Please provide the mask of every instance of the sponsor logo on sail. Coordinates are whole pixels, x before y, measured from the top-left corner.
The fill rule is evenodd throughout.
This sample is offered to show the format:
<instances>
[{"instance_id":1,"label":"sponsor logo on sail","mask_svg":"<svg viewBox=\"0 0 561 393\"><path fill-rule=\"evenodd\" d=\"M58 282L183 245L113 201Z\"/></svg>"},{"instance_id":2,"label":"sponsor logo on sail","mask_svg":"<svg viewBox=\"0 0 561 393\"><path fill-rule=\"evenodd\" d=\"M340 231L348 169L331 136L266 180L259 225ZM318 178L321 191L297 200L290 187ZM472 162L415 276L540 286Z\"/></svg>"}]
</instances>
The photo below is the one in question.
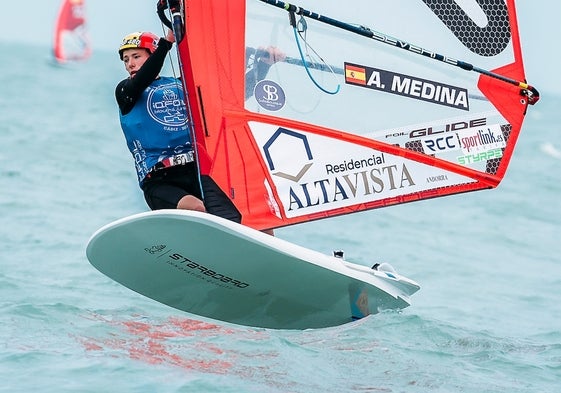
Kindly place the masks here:
<instances>
[{"instance_id":1,"label":"sponsor logo on sail","mask_svg":"<svg viewBox=\"0 0 561 393\"><path fill-rule=\"evenodd\" d=\"M330 161L331 154L326 153L325 146L317 147L316 156L307 135L288 129L278 128L263 146L264 156L275 183L276 189L281 199L286 216L291 217L364 203L403 193L402 189L413 188L416 184L405 162L388 162L386 154L368 149L361 149L351 153L347 159ZM287 150L293 152L289 159L284 158Z\"/></svg>"},{"instance_id":2,"label":"sponsor logo on sail","mask_svg":"<svg viewBox=\"0 0 561 393\"><path fill-rule=\"evenodd\" d=\"M254 96L260 106L265 109L271 111L277 111L283 108L285 104L286 100L284 91L280 85L273 81L269 80L260 80L256 85L254 89Z\"/></svg>"},{"instance_id":3,"label":"sponsor logo on sail","mask_svg":"<svg viewBox=\"0 0 561 393\"><path fill-rule=\"evenodd\" d=\"M498 159L502 158L503 154L502 149L492 149L492 150L481 152L477 152L473 154L469 154L462 156L458 157L458 163L464 165L475 164L487 161L493 159Z\"/></svg>"},{"instance_id":4,"label":"sponsor logo on sail","mask_svg":"<svg viewBox=\"0 0 561 393\"><path fill-rule=\"evenodd\" d=\"M463 131L458 134L462 150L465 154L471 154L475 152L479 152L493 150L497 148L503 148L506 146L506 142L499 125L496 124L483 127L474 128Z\"/></svg>"},{"instance_id":5,"label":"sponsor logo on sail","mask_svg":"<svg viewBox=\"0 0 561 393\"><path fill-rule=\"evenodd\" d=\"M448 176L445 174L441 174L441 175L426 177L427 183L432 183L448 181Z\"/></svg>"},{"instance_id":6,"label":"sponsor logo on sail","mask_svg":"<svg viewBox=\"0 0 561 393\"><path fill-rule=\"evenodd\" d=\"M485 126L487 123L487 118L479 118L475 119L465 120L438 125L412 129L394 130L386 134L384 138L397 138L406 136L410 139L417 139L417 138L445 133L458 131L469 128Z\"/></svg>"}]
</instances>

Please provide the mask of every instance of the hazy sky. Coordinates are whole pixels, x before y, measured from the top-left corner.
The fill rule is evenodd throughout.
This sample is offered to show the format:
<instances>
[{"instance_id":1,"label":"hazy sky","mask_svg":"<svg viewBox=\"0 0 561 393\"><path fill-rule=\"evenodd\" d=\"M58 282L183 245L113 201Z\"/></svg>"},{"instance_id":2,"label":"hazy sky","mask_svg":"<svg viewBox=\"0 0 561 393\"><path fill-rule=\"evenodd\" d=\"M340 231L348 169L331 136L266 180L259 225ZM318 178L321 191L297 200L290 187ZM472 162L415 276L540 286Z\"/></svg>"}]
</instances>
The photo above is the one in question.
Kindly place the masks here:
<instances>
[{"instance_id":1,"label":"hazy sky","mask_svg":"<svg viewBox=\"0 0 561 393\"><path fill-rule=\"evenodd\" d=\"M557 43L561 40L561 0L517 0L517 8L527 80L539 90L559 93L561 89L561 76L559 70L561 63L561 51ZM95 49L102 50L115 50L121 39L127 33L140 30L149 30L159 33L162 29L155 10L156 0L86 0L86 10L88 15L90 35ZM3 0L3 6L0 15L0 41L29 42L41 45L51 45L54 23L61 0L29 0L23 12L21 2ZM349 0L341 0L342 4L347 4Z\"/></svg>"}]
</instances>

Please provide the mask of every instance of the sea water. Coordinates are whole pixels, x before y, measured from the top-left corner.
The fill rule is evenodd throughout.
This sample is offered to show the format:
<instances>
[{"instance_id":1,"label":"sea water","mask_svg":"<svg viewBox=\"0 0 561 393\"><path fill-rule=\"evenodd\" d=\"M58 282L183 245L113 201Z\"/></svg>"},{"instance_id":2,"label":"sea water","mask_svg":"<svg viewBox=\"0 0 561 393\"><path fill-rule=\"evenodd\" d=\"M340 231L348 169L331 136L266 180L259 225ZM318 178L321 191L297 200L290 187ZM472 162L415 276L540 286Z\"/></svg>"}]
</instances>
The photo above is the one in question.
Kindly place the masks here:
<instances>
[{"instance_id":1,"label":"sea water","mask_svg":"<svg viewBox=\"0 0 561 393\"><path fill-rule=\"evenodd\" d=\"M277 236L321 252L344 249L347 259L366 265L389 261L399 272L419 282L422 288L412 299L412 305L401 312L384 312L341 327L303 331L272 331L216 323L166 307L133 292L102 275L86 260L85 247L92 232L115 219L148 210L136 183L132 162L119 127L113 87L126 74L113 53L98 52L85 64L54 66L45 47L1 45L1 67L0 178L0 392L438 392L499 393L559 392L561 384L561 218L559 197L561 189L560 97L544 93L540 102L530 109L505 179L497 189L413 203L277 230Z\"/></svg>"}]
</instances>

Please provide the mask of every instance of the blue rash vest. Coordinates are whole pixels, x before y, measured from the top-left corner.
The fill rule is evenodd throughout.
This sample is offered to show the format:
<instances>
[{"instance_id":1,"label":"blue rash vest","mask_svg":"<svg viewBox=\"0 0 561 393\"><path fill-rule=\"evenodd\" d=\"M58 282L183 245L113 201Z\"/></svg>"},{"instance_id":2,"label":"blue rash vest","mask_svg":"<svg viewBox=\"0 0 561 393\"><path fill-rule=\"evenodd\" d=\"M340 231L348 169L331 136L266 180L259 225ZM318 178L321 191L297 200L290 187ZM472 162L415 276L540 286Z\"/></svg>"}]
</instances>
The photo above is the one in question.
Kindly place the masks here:
<instances>
[{"instance_id":1,"label":"blue rash vest","mask_svg":"<svg viewBox=\"0 0 561 393\"><path fill-rule=\"evenodd\" d=\"M140 186L151 168L163 159L181 154L193 155L193 151L189 129L188 118L181 82L177 79L172 77L161 77L152 82L143 92L130 112L125 115L120 114L120 123L129 149L134 159L138 180Z\"/></svg>"}]
</instances>

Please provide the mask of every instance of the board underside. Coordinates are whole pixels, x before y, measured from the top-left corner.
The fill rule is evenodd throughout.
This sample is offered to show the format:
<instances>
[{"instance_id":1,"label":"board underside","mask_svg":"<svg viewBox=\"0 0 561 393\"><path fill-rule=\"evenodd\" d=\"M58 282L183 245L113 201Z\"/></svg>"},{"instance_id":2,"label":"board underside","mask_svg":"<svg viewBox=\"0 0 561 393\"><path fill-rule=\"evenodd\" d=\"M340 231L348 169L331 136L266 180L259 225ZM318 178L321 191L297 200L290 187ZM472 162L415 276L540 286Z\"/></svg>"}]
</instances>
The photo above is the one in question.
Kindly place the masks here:
<instances>
[{"instance_id":1,"label":"board underside","mask_svg":"<svg viewBox=\"0 0 561 393\"><path fill-rule=\"evenodd\" d=\"M280 329L295 329L318 328L340 325L384 309L399 309L409 306L407 293L399 297L399 292L387 285L388 278L381 273L366 273L349 268L339 259L322 254L208 214L173 210L162 210L154 212L142 213L119 220L100 229L91 238L87 248L87 257L94 267L107 276L138 293L177 309L216 320L247 326Z\"/></svg>"}]
</instances>

